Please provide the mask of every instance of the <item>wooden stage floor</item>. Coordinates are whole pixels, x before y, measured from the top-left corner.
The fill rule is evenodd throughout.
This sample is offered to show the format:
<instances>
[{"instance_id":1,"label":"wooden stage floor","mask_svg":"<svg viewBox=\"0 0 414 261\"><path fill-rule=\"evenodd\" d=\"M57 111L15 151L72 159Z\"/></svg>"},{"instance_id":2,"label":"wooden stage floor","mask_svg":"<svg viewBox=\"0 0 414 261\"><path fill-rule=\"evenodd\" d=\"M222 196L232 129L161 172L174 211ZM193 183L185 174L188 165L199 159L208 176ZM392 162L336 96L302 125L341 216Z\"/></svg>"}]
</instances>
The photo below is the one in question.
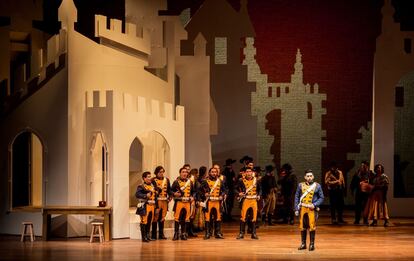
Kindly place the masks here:
<instances>
[{"instance_id":1,"label":"wooden stage floor","mask_svg":"<svg viewBox=\"0 0 414 261\"><path fill-rule=\"evenodd\" d=\"M182 261L199 259L220 260L301 260L305 259L324 260L338 259L357 260L365 259L378 260L414 260L414 219L391 219L392 227L384 228L381 221L378 227L356 226L351 223L341 226L330 225L328 217L319 219L316 237L316 250L312 252L306 250L300 251L296 250L300 243L300 237L297 225L287 225L261 226L258 230L259 240L253 240L248 236L243 240L234 239L238 233L238 222L228 223L223 224L224 240L215 239L203 240L201 232L198 238L174 242L170 239L143 243L139 240L123 239L115 240L101 244L97 243L89 243L88 238L57 239L45 242L39 238L34 242L19 242L19 236L0 236L0 260L56 260L60 261L69 260L178 260ZM351 222L351 216L346 220Z\"/></svg>"}]
</instances>

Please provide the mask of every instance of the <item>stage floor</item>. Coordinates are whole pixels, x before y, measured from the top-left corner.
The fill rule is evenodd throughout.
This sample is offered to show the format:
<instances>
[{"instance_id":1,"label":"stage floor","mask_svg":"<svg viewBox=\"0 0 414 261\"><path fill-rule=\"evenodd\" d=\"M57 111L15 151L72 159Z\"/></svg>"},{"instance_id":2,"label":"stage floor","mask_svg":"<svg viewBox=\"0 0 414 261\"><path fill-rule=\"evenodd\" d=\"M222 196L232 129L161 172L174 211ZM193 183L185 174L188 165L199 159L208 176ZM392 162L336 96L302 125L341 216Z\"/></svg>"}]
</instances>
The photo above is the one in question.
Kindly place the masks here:
<instances>
[{"instance_id":1,"label":"stage floor","mask_svg":"<svg viewBox=\"0 0 414 261\"><path fill-rule=\"evenodd\" d=\"M329 217L322 217L319 221L316 236L316 250L311 253L307 250L297 251L300 241L300 237L297 225L287 225L261 226L257 232L260 240L252 240L248 234L243 240L236 240L239 226L237 222L223 224L224 240L215 239L203 240L201 232L198 238L190 239L186 241L159 240L148 243L143 243L139 240L123 239L115 240L101 244L97 243L89 243L89 238L54 239L46 242L38 238L33 242L20 242L18 236L0 236L0 260L121 260L178 260L182 261L199 259L222 260L257 260L294 259L298 260L309 259L342 259L353 260L357 259L386 260L414 260L414 219L391 219L391 227L384 228L381 221L377 227L357 226L352 224L351 217L347 218L348 224L340 226L329 225Z\"/></svg>"}]
</instances>

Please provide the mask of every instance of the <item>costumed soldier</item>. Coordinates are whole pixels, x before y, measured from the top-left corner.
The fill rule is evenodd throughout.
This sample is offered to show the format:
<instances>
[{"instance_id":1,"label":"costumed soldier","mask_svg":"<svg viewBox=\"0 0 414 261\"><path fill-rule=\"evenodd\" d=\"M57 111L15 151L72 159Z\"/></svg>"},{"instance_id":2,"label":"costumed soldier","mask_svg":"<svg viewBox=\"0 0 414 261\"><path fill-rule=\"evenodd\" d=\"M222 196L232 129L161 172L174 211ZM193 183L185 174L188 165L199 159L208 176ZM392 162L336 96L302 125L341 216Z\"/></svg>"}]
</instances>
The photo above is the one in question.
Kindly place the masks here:
<instances>
[{"instance_id":1,"label":"costumed soldier","mask_svg":"<svg viewBox=\"0 0 414 261\"><path fill-rule=\"evenodd\" d=\"M221 185L222 183L224 190L223 199L220 209L222 217L223 216L225 215L227 207L226 202L228 194L228 188L226 185L226 177L221 171L220 165L216 163L211 166L217 170L217 176L221 181Z\"/></svg>"},{"instance_id":2,"label":"costumed soldier","mask_svg":"<svg viewBox=\"0 0 414 261\"><path fill-rule=\"evenodd\" d=\"M156 209L152 225L151 239L157 240L157 222L158 224L158 239L167 239L164 234L164 223L168 210L168 204L171 199L170 193L171 191L170 182L168 178L164 177L165 169L161 166L157 166L154 171L154 173L156 176L153 180L156 184L159 190L159 193L157 197L157 204L158 208Z\"/></svg>"},{"instance_id":3,"label":"costumed soldier","mask_svg":"<svg viewBox=\"0 0 414 261\"><path fill-rule=\"evenodd\" d=\"M156 185L152 184L151 173L147 171L142 174L143 184L139 185L137 188L135 195L138 200L136 215L137 214L141 216L141 224L140 222L141 237L143 242L148 242L152 240L149 235L150 227L151 223L154 216L156 205L156 198L157 190Z\"/></svg>"},{"instance_id":4,"label":"costumed soldier","mask_svg":"<svg viewBox=\"0 0 414 261\"><path fill-rule=\"evenodd\" d=\"M188 173L187 169L183 167L179 170L180 176L172 183L171 189L174 199L174 218L175 222L174 229L174 235L173 239L174 241L179 239L179 228L181 225L181 233L180 238L183 240L187 240L187 232L190 224L191 206L191 202L195 200L193 196L194 192L194 187L192 181L187 177Z\"/></svg>"},{"instance_id":5,"label":"costumed soldier","mask_svg":"<svg viewBox=\"0 0 414 261\"><path fill-rule=\"evenodd\" d=\"M306 181L299 183L295 194L295 213L299 218L299 227L301 231L301 244L298 250L306 249L306 243L307 229L309 229L310 239L309 251L313 251L315 248L314 244L315 238L316 223L318 215L319 207L323 202L324 197L321 185L314 181L314 176L311 170L307 170L304 177Z\"/></svg>"},{"instance_id":6,"label":"costumed soldier","mask_svg":"<svg viewBox=\"0 0 414 261\"><path fill-rule=\"evenodd\" d=\"M220 210L221 209L221 205L224 199L225 190L223 182L218 176L218 171L215 167L209 169L209 176L202 182L201 187L202 202L200 204L203 209L205 213L205 234L204 239L209 239L212 234L213 223L212 216L214 216L214 232L215 238L224 239L223 235L221 231L221 220L222 214Z\"/></svg>"},{"instance_id":7,"label":"costumed soldier","mask_svg":"<svg viewBox=\"0 0 414 261\"><path fill-rule=\"evenodd\" d=\"M253 170L247 166L243 171L244 173L244 178L241 178L238 183L237 190L238 200L241 201L241 206L240 231L237 239L243 239L244 237L247 215L251 208L252 222L252 230L251 239L258 239L256 232L256 222L257 218L258 206L257 202L260 198L260 188L257 183L257 178L253 176Z\"/></svg>"}]
</instances>

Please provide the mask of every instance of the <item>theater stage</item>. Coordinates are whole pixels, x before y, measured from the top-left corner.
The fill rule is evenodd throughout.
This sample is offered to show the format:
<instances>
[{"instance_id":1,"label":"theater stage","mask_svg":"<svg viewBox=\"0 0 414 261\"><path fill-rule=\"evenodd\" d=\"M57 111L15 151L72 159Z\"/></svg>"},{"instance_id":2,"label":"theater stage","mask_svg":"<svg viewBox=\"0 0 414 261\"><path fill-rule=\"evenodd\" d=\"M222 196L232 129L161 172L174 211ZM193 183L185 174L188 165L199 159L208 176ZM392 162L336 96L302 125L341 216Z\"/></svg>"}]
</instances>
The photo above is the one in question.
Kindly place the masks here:
<instances>
[{"instance_id":1,"label":"theater stage","mask_svg":"<svg viewBox=\"0 0 414 261\"><path fill-rule=\"evenodd\" d=\"M170 239L148 243L143 243L139 240L121 239L103 243L90 243L88 238L55 239L45 242L39 236L35 242L20 242L18 236L8 236L4 235L0 237L0 260L105 260L190 260L199 259L222 260L237 260L312 259L318 260L323 259L346 259L350 260L361 259L384 260L414 260L414 219L404 219L400 218L391 220L392 226L387 228L382 227L382 222L376 227L357 226L350 224L339 226L329 225L329 217L324 217L319 220L319 224L316 236L316 251L297 251L300 241L297 225L287 225L261 226L258 230L259 240L253 240L247 235L244 240L235 240L238 230L238 222L223 224L224 240L215 239L203 240L200 233L198 238L174 242ZM346 221L352 221L351 217L347 217Z\"/></svg>"}]
</instances>

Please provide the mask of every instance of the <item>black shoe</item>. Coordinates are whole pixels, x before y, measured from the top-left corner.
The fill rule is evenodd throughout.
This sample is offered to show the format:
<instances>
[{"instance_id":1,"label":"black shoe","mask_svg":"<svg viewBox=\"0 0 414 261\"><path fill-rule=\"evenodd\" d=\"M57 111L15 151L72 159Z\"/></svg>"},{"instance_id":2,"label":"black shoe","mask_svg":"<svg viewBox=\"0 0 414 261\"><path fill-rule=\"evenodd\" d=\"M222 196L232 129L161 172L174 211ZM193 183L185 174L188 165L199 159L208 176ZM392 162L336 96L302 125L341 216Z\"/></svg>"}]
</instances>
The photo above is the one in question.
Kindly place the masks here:
<instances>
[{"instance_id":1,"label":"black shoe","mask_svg":"<svg viewBox=\"0 0 414 261\"><path fill-rule=\"evenodd\" d=\"M257 235L256 234L256 225L254 221L252 224L252 231L251 238L254 239L259 239Z\"/></svg>"},{"instance_id":2,"label":"black shoe","mask_svg":"<svg viewBox=\"0 0 414 261\"><path fill-rule=\"evenodd\" d=\"M368 226L377 226L377 220L373 220L371 224Z\"/></svg>"},{"instance_id":3,"label":"black shoe","mask_svg":"<svg viewBox=\"0 0 414 261\"><path fill-rule=\"evenodd\" d=\"M301 244L298 249L298 250L302 250L306 249L306 240L307 232L308 231L305 230L301 231Z\"/></svg>"},{"instance_id":4,"label":"black shoe","mask_svg":"<svg viewBox=\"0 0 414 261\"><path fill-rule=\"evenodd\" d=\"M315 232L317 231L310 231L310 240L309 251L314 251L315 249L314 243L315 239Z\"/></svg>"},{"instance_id":5,"label":"black shoe","mask_svg":"<svg viewBox=\"0 0 414 261\"><path fill-rule=\"evenodd\" d=\"M269 226L273 226L274 225L272 221L272 215L269 214L267 218L267 223Z\"/></svg>"},{"instance_id":6,"label":"black shoe","mask_svg":"<svg viewBox=\"0 0 414 261\"><path fill-rule=\"evenodd\" d=\"M386 220L384 222L384 227L388 227L389 226L389 222L390 221Z\"/></svg>"},{"instance_id":7,"label":"black shoe","mask_svg":"<svg viewBox=\"0 0 414 261\"><path fill-rule=\"evenodd\" d=\"M336 225L339 223L335 220L337 219L332 219L331 222L332 225Z\"/></svg>"},{"instance_id":8,"label":"black shoe","mask_svg":"<svg viewBox=\"0 0 414 261\"><path fill-rule=\"evenodd\" d=\"M160 221L159 223L158 221L158 228L159 230L158 229L159 236L158 234L158 239L163 240L167 239L165 235L164 234L164 221Z\"/></svg>"},{"instance_id":9,"label":"black shoe","mask_svg":"<svg viewBox=\"0 0 414 261\"><path fill-rule=\"evenodd\" d=\"M204 240L206 240L210 238L211 237L210 230L210 222L206 221L205 224L205 233Z\"/></svg>"},{"instance_id":10,"label":"black shoe","mask_svg":"<svg viewBox=\"0 0 414 261\"><path fill-rule=\"evenodd\" d=\"M236 239L242 239L244 238L245 228L246 223L242 221L240 221L240 230L239 234Z\"/></svg>"},{"instance_id":11,"label":"black shoe","mask_svg":"<svg viewBox=\"0 0 414 261\"><path fill-rule=\"evenodd\" d=\"M309 247L309 251L314 251L315 250L314 243L310 243Z\"/></svg>"},{"instance_id":12,"label":"black shoe","mask_svg":"<svg viewBox=\"0 0 414 261\"><path fill-rule=\"evenodd\" d=\"M188 238L187 229L189 225L189 222L182 222L181 225L181 232L180 239L183 240L187 240Z\"/></svg>"},{"instance_id":13,"label":"black shoe","mask_svg":"<svg viewBox=\"0 0 414 261\"><path fill-rule=\"evenodd\" d=\"M150 232L151 224L147 224L146 227L147 225L146 230L146 236L148 240L153 241L156 239L152 239L151 235L150 237Z\"/></svg>"},{"instance_id":14,"label":"black shoe","mask_svg":"<svg viewBox=\"0 0 414 261\"><path fill-rule=\"evenodd\" d=\"M188 232L188 237L195 238L193 237L197 237L199 236L195 233L194 233L193 229L193 225L191 221L186 223L187 228L186 228Z\"/></svg>"},{"instance_id":15,"label":"black shoe","mask_svg":"<svg viewBox=\"0 0 414 261\"><path fill-rule=\"evenodd\" d=\"M215 221L215 238L220 239L224 239L224 237L221 231L221 222L219 221Z\"/></svg>"},{"instance_id":16,"label":"black shoe","mask_svg":"<svg viewBox=\"0 0 414 261\"><path fill-rule=\"evenodd\" d=\"M157 238L157 222L153 222L152 224L151 235L151 240L156 240Z\"/></svg>"},{"instance_id":17,"label":"black shoe","mask_svg":"<svg viewBox=\"0 0 414 261\"><path fill-rule=\"evenodd\" d=\"M353 225L354 224L355 225L359 225L361 223L358 221L354 221Z\"/></svg>"},{"instance_id":18,"label":"black shoe","mask_svg":"<svg viewBox=\"0 0 414 261\"><path fill-rule=\"evenodd\" d=\"M290 219L289 223L290 225L294 225L294 219Z\"/></svg>"},{"instance_id":19,"label":"black shoe","mask_svg":"<svg viewBox=\"0 0 414 261\"><path fill-rule=\"evenodd\" d=\"M142 242L147 242L147 243L151 241L147 238L147 234L146 229L147 228L146 224L140 224L141 236Z\"/></svg>"},{"instance_id":20,"label":"black shoe","mask_svg":"<svg viewBox=\"0 0 414 261\"><path fill-rule=\"evenodd\" d=\"M175 241L179 239L179 222L175 221L174 224L174 235L172 240Z\"/></svg>"},{"instance_id":21,"label":"black shoe","mask_svg":"<svg viewBox=\"0 0 414 261\"><path fill-rule=\"evenodd\" d=\"M363 223L365 225L369 225L368 220L369 219L364 218Z\"/></svg>"}]
</instances>

